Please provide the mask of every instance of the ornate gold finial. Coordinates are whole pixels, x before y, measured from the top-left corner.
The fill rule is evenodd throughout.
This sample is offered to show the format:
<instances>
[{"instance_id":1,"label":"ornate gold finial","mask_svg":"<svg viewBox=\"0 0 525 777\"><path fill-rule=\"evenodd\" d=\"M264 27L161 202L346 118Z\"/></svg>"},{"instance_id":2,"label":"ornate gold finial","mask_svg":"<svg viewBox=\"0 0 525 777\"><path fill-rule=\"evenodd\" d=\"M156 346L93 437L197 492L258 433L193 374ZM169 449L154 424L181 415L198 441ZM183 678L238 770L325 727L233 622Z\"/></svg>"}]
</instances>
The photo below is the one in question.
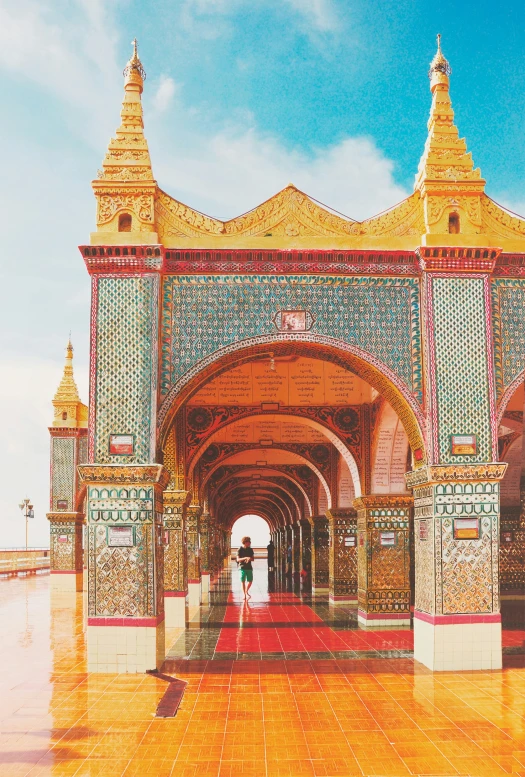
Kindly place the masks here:
<instances>
[{"instance_id":1,"label":"ornate gold finial","mask_svg":"<svg viewBox=\"0 0 525 777\"><path fill-rule=\"evenodd\" d=\"M142 80L146 80L146 74L143 66L138 56L138 45L137 40L135 37L131 44L133 47L133 54L129 61L124 69L123 74L126 79L133 71L139 74Z\"/></svg>"},{"instance_id":2,"label":"ornate gold finial","mask_svg":"<svg viewBox=\"0 0 525 777\"><path fill-rule=\"evenodd\" d=\"M437 34L437 51L431 63L430 62L429 78L432 78L433 72L440 72L449 77L452 71L448 62L444 56L441 49L441 34Z\"/></svg>"},{"instance_id":3,"label":"ornate gold finial","mask_svg":"<svg viewBox=\"0 0 525 777\"><path fill-rule=\"evenodd\" d=\"M63 374L62 378L54 397L52 403L55 408L53 426L56 427L84 428L87 426L88 410L86 406L81 402L78 391L73 372L73 348L70 337L66 347L66 355Z\"/></svg>"}]
</instances>

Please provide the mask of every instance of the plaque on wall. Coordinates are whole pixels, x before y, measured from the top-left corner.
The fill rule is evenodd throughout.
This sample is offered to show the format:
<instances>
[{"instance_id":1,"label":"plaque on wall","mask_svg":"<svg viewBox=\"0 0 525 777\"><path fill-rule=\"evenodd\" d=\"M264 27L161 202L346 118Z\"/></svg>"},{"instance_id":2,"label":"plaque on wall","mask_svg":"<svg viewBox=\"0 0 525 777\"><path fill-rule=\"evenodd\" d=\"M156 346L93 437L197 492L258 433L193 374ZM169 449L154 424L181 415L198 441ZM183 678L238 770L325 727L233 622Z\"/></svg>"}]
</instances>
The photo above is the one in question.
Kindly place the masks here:
<instances>
[{"instance_id":1,"label":"plaque on wall","mask_svg":"<svg viewBox=\"0 0 525 777\"><path fill-rule=\"evenodd\" d=\"M452 455L475 455L477 452L477 435L451 435L451 451Z\"/></svg>"},{"instance_id":2,"label":"plaque on wall","mask_svg":"<svg viewBox=\"0 0 525 777\"><path fill-rule=\"evenodd\" d=\"M61 543L70 541L68 535L59 535L58 538L58 542L62 542Z\"/></svg>"},{"instance_id":3,"label":"plaque on wall","mask_svg":"<svg viewBox=\"0 0 525 777\"><path fill-rule=\"evenodd\" d=\"M344 537L344 546L347 547L356 547L356 535L348 535Z\"/></svg>"},{"instance_id":4,"label":"plaque on wall","mask_svg":"<svg viewBox=\"0 0 525 777\"><path fill-rule=\"evenodd\" d=\"M134 545L133 527L128 527L110 526L108 529L108 547L130 547Z\"/></svg>"},{"instance_id":5,"label":"plaque on wall","mask_svg":"<svg viewBox=\"0 0 525 777\"><path fill-rule=\"evenodd\" d=\"M505 531L501 533L501 541L504 543L510 543L512 542L514 538L513 536L513 532L509 531Z\"/></svg>"},{"instance_id":6,"label":"plaque on wall","mask_svg":"<svg viewBox=\"0 0 525 777\"><path fill-rule=\"evenodd\" d=\"M68 510L68 500L58 499L56 505L57 503L57 510Z\"/></svg>"},{"instance_id":7,"label":"plaque on wall","mask_svg":"<svg viewBox=\"0 0 525 777\"><path fill-rule=\"evenodd\" d=\"M454 521L454 539L479 539L480 535L480 526L478 518L456 518Z\"/></svg>"},{"instance_id":8,"label":"plaque on wall","mask_svg":"<svg viewBox=\"0 0 525 777\"><path fill-rule=\"evenodd\" d=\"M109 453L112 455L133 455L134 451L134 435L124 434L111 434L109 440Z\"/></svg>"},{"instance_id":9,"label":"plaque on wall","mask_svg":"<svg viewBox=\"0 0 525 777\"><path fill-rule=\"evenodd\" d=\"M392 531L385 532L380 532L380 542L381 546L386 547L394 546L396 543L396 533Z\"/></svg>"},{"instance_id":10,"label":"plaque on wall","mask_svg":"<svg viewBox=\"0 0 525 777\"><path fill-rule=\"evenodd\" d=\"M278 312L274 319L274 323L279 331L293 331L297 332L306 331L310 329L314 321L312 316L307 310L284 310Z\"/></svg>"},{"instance_id":11,"label":"plaque on wall","mask_svg":"<svg viewBox=\"0 0 525 777\"><path fill-rule=\"evenodd\" d=\"M419 539L423 541L427 541L429 536L429 521L425 520L419 520Z\"/></svg>"}]
</instances>

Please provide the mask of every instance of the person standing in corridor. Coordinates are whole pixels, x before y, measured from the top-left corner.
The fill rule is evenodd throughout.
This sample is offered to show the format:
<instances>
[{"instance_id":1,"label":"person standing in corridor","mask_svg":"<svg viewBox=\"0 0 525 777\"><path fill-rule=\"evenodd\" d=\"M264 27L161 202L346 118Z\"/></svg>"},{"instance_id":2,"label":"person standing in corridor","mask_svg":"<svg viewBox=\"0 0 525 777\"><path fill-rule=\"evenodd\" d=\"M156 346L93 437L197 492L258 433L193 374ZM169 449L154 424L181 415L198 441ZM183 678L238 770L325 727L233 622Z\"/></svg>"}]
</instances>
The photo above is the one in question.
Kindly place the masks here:
<instances>
[{"instance_id":1,"label":"person standing in corridor","mask_svg":"<svg viewBox=\"0 0 525 777\"><path fill-rule=\"evenodd\" d=\"M249 591L253 582L253 570L252 561L254 558L254 552L251 546L251 538L247 536L242 538L242 544L237 554L237 562L240 567L240 576L245 600L251 598Z\"/></svg>"}]
</instances>

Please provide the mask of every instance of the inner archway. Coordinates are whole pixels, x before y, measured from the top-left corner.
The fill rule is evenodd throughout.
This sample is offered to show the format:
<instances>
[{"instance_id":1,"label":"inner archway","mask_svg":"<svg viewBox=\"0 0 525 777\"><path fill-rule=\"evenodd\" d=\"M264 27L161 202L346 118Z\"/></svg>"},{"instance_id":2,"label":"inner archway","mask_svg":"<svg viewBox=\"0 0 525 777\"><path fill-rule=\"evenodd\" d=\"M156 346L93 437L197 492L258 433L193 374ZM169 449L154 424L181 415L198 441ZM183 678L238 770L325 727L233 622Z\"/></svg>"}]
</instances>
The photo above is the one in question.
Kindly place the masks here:
<instances>
[{"instance_id":1,"label":"inner archway","mask_svg":"<svg viewBox=\"0 0 525 777\"><path fill-rule=\"evenodd\" d=\"M251 539L252 548L266 548L270 540L270 529L266 520L260 516L255 514L248 514L242 516L236 520L232 527L231 534L231 543L232 551L238 549L241 545L242 538L248 535Z\"/></svg>"}]
</instances>

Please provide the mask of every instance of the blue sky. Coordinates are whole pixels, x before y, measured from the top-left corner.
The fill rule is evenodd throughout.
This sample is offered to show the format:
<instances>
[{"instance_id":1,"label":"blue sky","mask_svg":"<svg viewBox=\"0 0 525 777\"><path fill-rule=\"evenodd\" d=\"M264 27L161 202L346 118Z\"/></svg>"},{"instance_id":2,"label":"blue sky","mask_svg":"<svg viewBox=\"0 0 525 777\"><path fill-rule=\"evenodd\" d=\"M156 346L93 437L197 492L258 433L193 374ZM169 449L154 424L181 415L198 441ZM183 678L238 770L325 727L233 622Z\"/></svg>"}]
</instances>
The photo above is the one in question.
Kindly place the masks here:
<instances>
[{"instance_id":1,"label":"blue sky","mask_svg":"<svg viewBox=\"0 0 525 777\"><path fill-rule=\"evenodd\" d=\"M517 211L525 212L525 59L522 40L525 23L524 2L381 0L107 0L2 0L0 7L0 92L3 116L0 131L4 157L1 193L2 232L0 357L3 379L0 383L0 464L5 480L0 496L0 518L5 544L18 544L23 535L17 503L28 492L38 512L33 531L35 542L46 539L48 424L52 419L50 401L61 374L64 342L72 329L79 387L85 400L87 396L89 282L76 246L87 241L94 226L94 201L90 187L119 119L123 68L131 52L130 41L136 34L147 76L144 98L146 129L156 178L169 193L215 216L229 217L246 211L291 181L318 199L355 218L370 217L409 194L425 140L430 98L427 74L437 32L442 32L444 52L452 66L451 90L457 124L487 182L487 193Z\"/></svg>"}]
</instances>

